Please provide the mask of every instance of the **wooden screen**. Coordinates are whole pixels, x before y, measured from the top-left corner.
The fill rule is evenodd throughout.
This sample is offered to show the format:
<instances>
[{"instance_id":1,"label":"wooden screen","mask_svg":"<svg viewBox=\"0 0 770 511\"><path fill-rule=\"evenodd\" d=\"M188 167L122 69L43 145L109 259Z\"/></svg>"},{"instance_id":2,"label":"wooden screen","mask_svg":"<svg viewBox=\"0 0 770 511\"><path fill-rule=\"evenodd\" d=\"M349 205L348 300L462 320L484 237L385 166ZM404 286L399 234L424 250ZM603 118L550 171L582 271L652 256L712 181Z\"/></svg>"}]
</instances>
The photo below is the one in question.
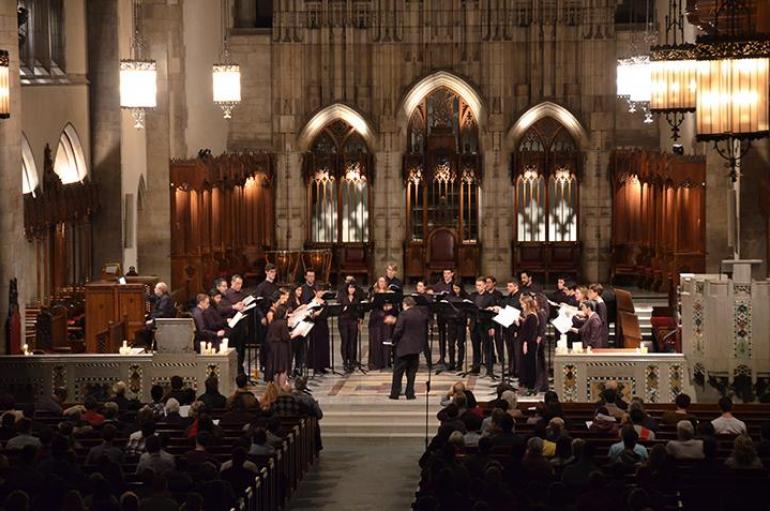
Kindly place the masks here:
<instances>
[{"instance_id":1,"label":"wooden screen","mask_svg":"<svg viewBox=\"0 0 770 511\"><path fill-rule=\"evenodd\" d=\"M612 279L619 281L625 280L641 286L667 291L676 283L680 272L705 272L705 161L701 158L682 157L670 154L642 151L615 151L612 157L610 170L614 183L612 245Z\"/></svg>"},{"instance_id":2,"label":"wooden screen","mask_svg":"<svg viewBox=\"0 0 770 511\"><path fill-rule=\"evenodd\" d=\"M51 149L47 144L44 153L44 167L42 188L38 186L24 195L24 219L26 238L35 245L37 285L37 296L45 305L50 299L65 295L71 295L74 289L90 280L92 263L92 216L98 209L98 195L95 187L85 175L81 180L65 185L55 171Z\"/></svg>"},{"instance_id":3,"label":"wooden screen","mask_svg":"<svg viewBox=\"0 0 770 511\"><path fill-rule=\"evenodd\" d=\"M407 231L405 253L405 272L407 276L422 277L431 272L430 253L425 247L435 231L449 229L456 239L457 253L452 255L461 276L474 276L480 270L479 261L479 198L481 178L481 159L478 149L478 124L468 104L457 94L446 88L438 88L424 98L412 114L408 127L407 148L403 168L407 209Z\"/></svg>"},{"instance_id":4,"label":"wooden screen","mask_svg":"<svg viewBox=\"0 0 770 511\"><path fill-rule=\"evenodd\" d=\"M313 141L310 151L304 155L303 174L307 188L307 220L306 249L329 249L333 252L332 274L349 273L368 274L373 248L369 211L372 199L371 185L374 178L374 160L364 140L356 130L343 120L338 119L323 128Z\"/></svg>"},{"instance_id":5,"label":"wooden screen","mask_svg":"<svg viewBox=\"0 0 770 511\"><path fill-rule=\"evenodd\" d=\"M545 281L550 281L560 274L578 274L580 267L579 218L579 182L581 155L574 140L564 127L554 119L547 117L538 121L523 134L512 156L512 176L515 219L513 242L513 269L515 273L525 270L541 274Z\"/></svg>"},{"instance_id":6,"label":"wooden screen","mask_svg":"<svg viewBox=\"0 0 770 511\"><path fill-rule=\"evenodd\" d=\"M186 161L171 161L170 171L172 288L182 300L210 289L215 278L219 276L229 276L233 273L254 274L263 263L265 251L275 247L275 223L272 155L264 153L237 153Z\"/></svg>"}]
</instances>

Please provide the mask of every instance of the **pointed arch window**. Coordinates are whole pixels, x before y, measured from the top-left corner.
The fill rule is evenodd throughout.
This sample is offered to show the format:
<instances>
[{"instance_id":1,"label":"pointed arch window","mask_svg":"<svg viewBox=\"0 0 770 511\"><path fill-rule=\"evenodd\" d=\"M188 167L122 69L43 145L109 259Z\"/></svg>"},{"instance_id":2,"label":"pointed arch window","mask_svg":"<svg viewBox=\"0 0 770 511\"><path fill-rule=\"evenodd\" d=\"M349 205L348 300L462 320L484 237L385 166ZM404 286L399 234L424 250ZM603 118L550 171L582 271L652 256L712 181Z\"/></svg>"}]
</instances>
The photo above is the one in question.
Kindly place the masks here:
<instances>
[{"instance_id":1,"label":"pointed arch window","mask_svg":"<svg viewBox=\"0 0 770 511\"><path fill-rule=\"evenodd\" d=\"M516 222L516 232L515 241L520 242L578 242L578 178L579 152L573 139L564 127L557 121L548 116L535 123L522 137L513 156L513 175Z\"/></svg>"},{"instance_id":2,"label":"pointed arch window","mask_svg":"<svg viewBox=\"0 0 770 511\"><path fill-rule=\"evenodd\" d=\"M370 185L373 178L373 159L363 138L352 126L342 120L335 120L323 129L316 137L309 152L305 155L304 172L308 188L308 242L315 244L356 243L369 243L370 237L369 206L371 202Z\"/></svg>"},{"instance_id":3,"label":"pointed arch window","mask_svg":"<svg viewBox=\"0 0 770 511\"><path fill-rule=\"evenodd\" d=\"M34 196L36 190L39 184L39 179L37 169L31 147L26 136L22 134L22 191L24 195L31 194Z\"/></svg>"},{"instance_id":4,"label":"pointed arch window","mask_svg":"<svg viewBox=\"0 0 770 511\"><path fill-rule=\"evenodd\" d=\"M59 177L63 185L80 182L86 177L88 172L84 152L79 137L73 126L69 123L64 129L60 137L54 161L54 171Z\"/></svg>"},{"instance_id":5,"label":"pointed arch window","mask_svg":"<svg viewBox=\"0 0 770 511\"><path fill-rule=\"evenodd\" d=\"M478 152L478 125L470 107L458 94L447 88L441 87L428 94L415 109L409 122L404 170L408 210L408 241L413 242L423 242L436 228L451 228L462 243L476 243L479 237L479 187L481 179L481 161Z\"/></svg>"}]
</instances>

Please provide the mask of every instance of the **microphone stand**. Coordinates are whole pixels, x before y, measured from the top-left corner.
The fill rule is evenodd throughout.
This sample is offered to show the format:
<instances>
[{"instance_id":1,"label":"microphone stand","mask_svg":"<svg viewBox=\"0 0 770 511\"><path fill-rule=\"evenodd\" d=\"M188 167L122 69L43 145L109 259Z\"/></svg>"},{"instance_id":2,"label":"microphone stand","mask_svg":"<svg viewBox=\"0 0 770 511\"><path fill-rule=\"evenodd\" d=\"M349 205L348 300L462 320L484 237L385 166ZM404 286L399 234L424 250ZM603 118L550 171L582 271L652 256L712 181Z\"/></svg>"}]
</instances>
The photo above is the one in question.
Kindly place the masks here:
<instances>
[{"instance_id":1,"label":"microphone stand","mask_svg":"<svg viewBox=\"0 0 770 511\"><path fill-rule=\"evenodd\" d=\"M338 304L332 304L326 309L329 315L330 323L330 335L331 357L331 374L333 375L344 376L344 373L336 372L335 365L335 360L334 337L334 318L339 316L338 315L335 310ZM337 319L337 324L339 327L339 319Z\"/></svg>"},{"instance_id":2,"label":"microphone stand","mask_svg":"<svg viewBox=\"0 0 770 511\"><path fill-rule=\"evenodd\" d=\"M357 319L356 324L356 340L358 351L354 369L365 375L369 372L363 367L361 359L362 355L361 325L361 320ZM353 310L357 318L363 315L366 311L363 302L349 305Z\"/></svg>"}]
</instances>

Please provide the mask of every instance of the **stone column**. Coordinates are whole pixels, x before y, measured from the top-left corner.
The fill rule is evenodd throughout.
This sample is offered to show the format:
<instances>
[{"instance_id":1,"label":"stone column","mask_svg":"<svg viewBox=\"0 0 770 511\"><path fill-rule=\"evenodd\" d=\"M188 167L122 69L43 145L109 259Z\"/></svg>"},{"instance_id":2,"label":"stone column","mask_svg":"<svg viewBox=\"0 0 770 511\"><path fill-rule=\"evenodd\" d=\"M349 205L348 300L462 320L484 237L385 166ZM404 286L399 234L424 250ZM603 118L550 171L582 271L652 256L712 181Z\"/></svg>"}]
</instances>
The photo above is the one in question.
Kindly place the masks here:
<instances>
[{"instance_id":1,"label":"stone column","mask_svg":"<svg viewBox=\"0 0 770 511\"><path fill-rule=\"evenodd\" d=\"M19 285L19 299L23 343L24 327L23 317L25 304L29 294L28 290L33 289L34 259L31 255L31 245L25 240L23 212L21 146L21 90L19 76L18 32L16 10L16 2L9 0L1 0L0 5L0 47L10 52L10 81L11 115L9 119L0 119L0 198L0 238L2 242L0 249L0 315L4 327L9 304L9 280L17 277ZM6 341L5 328L1 333L0 353L5 352Z\"/></svg>"},{"instance_id":2,"label":"stone column","mask_svg":"<svg viewBox=\"0 0 770 511\"><path fill-rule=\"evenodd\" d=\"M93 181L99 188L100 209L93 222L94 245L93 250L93 275L97 275L105 263L122 261L122 240L121 141L121 120L119 78L119 21L117 0L89 0L87 6L88 42L87 46L91 135L92 161L91 174Z\"/></svg>"}]
</instances>

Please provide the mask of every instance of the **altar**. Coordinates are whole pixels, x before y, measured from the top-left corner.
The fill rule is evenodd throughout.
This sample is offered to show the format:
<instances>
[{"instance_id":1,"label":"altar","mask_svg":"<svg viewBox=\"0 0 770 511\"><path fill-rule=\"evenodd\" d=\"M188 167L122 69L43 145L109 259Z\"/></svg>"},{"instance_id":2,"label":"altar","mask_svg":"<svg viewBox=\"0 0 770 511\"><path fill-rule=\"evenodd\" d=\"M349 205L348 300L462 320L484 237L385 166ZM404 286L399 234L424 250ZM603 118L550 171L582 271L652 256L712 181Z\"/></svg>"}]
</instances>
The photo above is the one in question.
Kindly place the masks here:
<instances>
[{"instance_id":1,"label":"altar","mask_svg":"<svg viewBox=\"0 0 770 511\"><path fill-rule=\"evenodd\" d=\"M580 353L556 354L554 358L554 388L563 402L593 402L599 400L600 394L608 381L616 381L624 400L628 401L635 396L641 397L647 403L671 403L679 393L686 393L694 399L695 394L691 385L685 355L680 353L643 353L634 349L596 349L589 353Z\"/></svg>"},{"instance_id":2,"label":"altar","mask_svg":"<svg viewBox=\"0 0 770 511\"><path fill-rule=\"evenodd\" d=\"M220 392L226 395L234 391L237 372L237 356L235 348L229 348L223 353L200 355L194 353L149 353L125 355L115 354L61 354L0 356L0 390L13 394L18 402L30 401L46 394L51 394L55 387L65 387L68 392L68 401L81 403L87 395L94 395L104 397L109 396L113 385L120 380L127 384L130 397L134 397L143 402L150 402L150 388L156 384L169 388L171 376L181 376L186 387L193 388L198 395L204 391L204 382L211 375L218 376Z\"/></svg>"}]
</instances>

